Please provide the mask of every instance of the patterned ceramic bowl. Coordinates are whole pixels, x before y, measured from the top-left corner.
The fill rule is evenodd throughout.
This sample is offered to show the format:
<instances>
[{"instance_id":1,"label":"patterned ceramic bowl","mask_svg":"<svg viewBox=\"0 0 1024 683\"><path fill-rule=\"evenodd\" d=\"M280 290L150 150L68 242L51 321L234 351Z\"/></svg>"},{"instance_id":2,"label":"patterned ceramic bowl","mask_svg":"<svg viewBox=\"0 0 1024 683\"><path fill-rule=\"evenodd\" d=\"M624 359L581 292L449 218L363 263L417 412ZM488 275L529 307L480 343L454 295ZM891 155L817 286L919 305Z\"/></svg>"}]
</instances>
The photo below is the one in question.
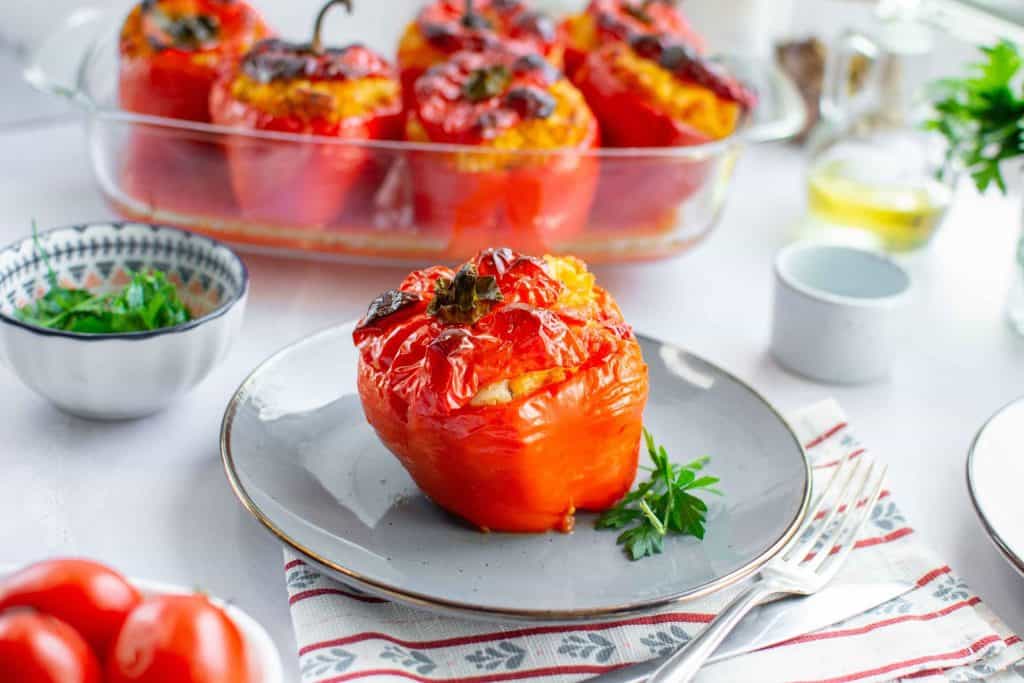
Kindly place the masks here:
<instances>
[{"instance_id":1,"label":"patterned ceramic bowl","mask_svg":"<svg viewBox=\"0 0 1024 683\"><path fill-rule=\"evenodd\" d=\"M59 331L28 325L17 318L17 310L45 294L49 287L47 267L30 236L0 251L0 357L27 385L66 412L93 419L122 419L139 417L159 411L201 381L228 350L241 325L248 292L248 273L238 255L218 242L174 228L134 223L98 223L56 229L40 235L40 241L61 286L105 293L121 289L129 280L128 272L155 268L166 273L193 315L193 321L176 327L146 332L94 335Z\"/></svg>"}]
</instances>

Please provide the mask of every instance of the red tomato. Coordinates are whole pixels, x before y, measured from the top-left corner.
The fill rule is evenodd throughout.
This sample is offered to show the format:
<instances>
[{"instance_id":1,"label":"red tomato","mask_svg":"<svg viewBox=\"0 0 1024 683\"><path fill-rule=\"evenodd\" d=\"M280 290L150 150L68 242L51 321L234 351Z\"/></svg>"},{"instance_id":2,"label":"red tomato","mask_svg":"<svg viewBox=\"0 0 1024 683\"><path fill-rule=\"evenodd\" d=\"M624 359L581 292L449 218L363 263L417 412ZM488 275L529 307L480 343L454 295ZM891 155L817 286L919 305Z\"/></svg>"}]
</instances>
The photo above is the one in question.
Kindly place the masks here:
<instances>
[{"instance_id":1,"label":"red tomato","mask_svg":"<svg viewBox=\"0 0 1024 683\"><path fill-rule=\"evenodd\" d=\"M163 595L147 599L129 615L118 635L107 659L107 683L251 683L242 635L227 615L202 595Z\"/></svg>"},{"instance_id":2,"label":"red tomato","mask_svg":"<svg viewBox=\"0 0 1024 683\"><path fill-rule=\"evenodd\" d=\"M0 616L0 680L21 683L101 683L101 672L98 660L84 639L69 625L51 616L25 611L20 611Z\"/></svg>"},{"instance_id":3,"label":"red tomato","mask_svg":"<svg viewBox=\"0 0 1024 683\"><path fill-rule=\"evenodd\" d=\"M140 594L117 572L99 563L82 559L51 559L28 566L5 578L0 584L0 611L14 607L30 607L60 619L79 632L98 654L104 655L126 616L141 600Z\"/></svg>"}]
</instances>

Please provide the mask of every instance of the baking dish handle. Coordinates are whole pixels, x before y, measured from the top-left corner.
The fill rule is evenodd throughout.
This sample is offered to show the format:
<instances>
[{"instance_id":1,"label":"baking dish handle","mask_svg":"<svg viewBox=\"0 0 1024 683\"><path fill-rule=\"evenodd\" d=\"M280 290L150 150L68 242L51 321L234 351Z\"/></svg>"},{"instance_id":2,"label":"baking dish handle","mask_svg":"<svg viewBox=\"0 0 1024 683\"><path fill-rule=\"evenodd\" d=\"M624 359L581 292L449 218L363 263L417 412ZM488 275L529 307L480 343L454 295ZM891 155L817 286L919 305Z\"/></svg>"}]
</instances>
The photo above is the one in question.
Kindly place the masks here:
<instances>
[{"instance_id":1,"label":"baking dish handle","mask_svg":"<svg viewBox=\"0 0 1024 683\"><path fill-rule=\"evenodd\" d=\"M104 15L102 10L92 7L82 7L70 13L57 28L40 41L28 54L22 73L25 80L40 91L61 96L89 110L97 108L94 102L79 86L79 72L88 52L93 46Z\"/></svg>"}]
</instances>

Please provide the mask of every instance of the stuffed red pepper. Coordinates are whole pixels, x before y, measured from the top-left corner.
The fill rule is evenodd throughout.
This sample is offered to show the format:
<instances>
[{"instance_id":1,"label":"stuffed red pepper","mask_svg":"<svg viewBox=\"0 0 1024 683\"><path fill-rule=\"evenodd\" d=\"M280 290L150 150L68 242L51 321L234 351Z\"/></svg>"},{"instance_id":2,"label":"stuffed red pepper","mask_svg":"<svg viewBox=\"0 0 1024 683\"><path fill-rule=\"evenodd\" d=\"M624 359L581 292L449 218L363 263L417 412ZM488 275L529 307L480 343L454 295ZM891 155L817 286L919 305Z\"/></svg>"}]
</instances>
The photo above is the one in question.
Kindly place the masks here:
<instances>
[{"instance_id":1,"label":"stuffed red pepper","mask_svg":"<svg viewBox=\"0 0 1024 683\"><path fill-rule=\"evenodd\" d=\"M604 510L623 496L635 477L649 379L639 344L614 301L577 258L525 257L508 249L487 249L456 270L438 266L410 274L400 286L377 297L353 333L359 353L358 388L367 419L421 489L439 505L484 530L526 532L571 531L576 510Z\"/></svg>"},{"instance_id":2,"label":"stuffed red pepper","mask_svg":"<svg viewBox=\"0 0 1024 683\"><path fill-rule=\"evenodd\" d=\"M457 52L490 50L502 45L514 46L522 51L539 53L557 67L561 67L563 48L555 24L549 17L528 7L523 0L435 0L420 11L416 19L407 26L398 46L398 61L404 93L409 97L417 79L431 66L445 61Z\"/></svg>"},{"instance_id":3,"label":"stuffed red pepper","mask_svg":"<svg viewBox=\"0 0 1024 683\"><path fill-rule=\"evenodd\" d=\"M450 254L462 259L485 245L499 240L516 248L535 251L547 250L584 227L595 189L598 170L597 159L589 151L598 145L598 124L579 91L555 68L538 55L517 55L505 49L486 52L463 52L426 72L416 84L415 99L408 116L406 134L410 141L465 145L463 151L429 151L410 154L414 189L414 209L418 225L448 240Z\"/></svg>"},{"instance_id":4,"label":"stuffed red pepper","mask_svg":"<svg viewBox=\"0 0 1024 683\"><path fill-rule=\"evenodd\" d=\"M120 36L119 101L123 109L149 115L209 122L209 94L220 68L270 34L259 13L242 0L144 0L133 8L124 23Z\"/></svg>"},{"instance_id":5,"label":"stuffed red pepper","mask_svg":"<svg viewBox=\"0 0 1024 683\"><path fill-rule=\"evenodd\" d=\"M677 6L677 0L591 0L582 12L568 16L560 26L565 45L565 70L572 77L589 54L608 43L629 41L636 36L646 34L669 36L688 45L700 53L704 50L704 39L695 31Z\"/></svg>"},{"instance_id":6,"label":"stuffed red pepper","mask_svg":"<svg viewBox=\"0 0 1024 683\"><path fill-rule=\"evenodd\" d=\"M359 44L326 49L319 38L325 12L336 3L350 7L350 0L331 0L318 15L312 43L300 44L273 39L260 42L239 61L237 68L222 75L211 92L210 107L215 124L247 129L325 137L338 143L265 140L232 137L227 144L235 195L244 215L251 220L322 227L338 215L352 186L366 169L371 153L354 142L396 138L401 132L401 99L395 70L384 58Z\"/></svg>"},{"instance_id":7,"label":"stuffed red pepper","mask_svg":"<svg viewBox=\"0 0 1024 683\"><path fill-rule=\"evenodd\" d=\"M612 42L589 54L576 75L576 81L600 123L603 143L610 147L642 148L659 147L666 148L694 146L732 136L743 117L756 103L756 97L738 81L684 43L662 36L644 33L626 42ZM655 157L645 154L620 157L604 169L593 215L596 223L626 229L675 226L677 207L707 183L714 167L699 156L670 153ZM643 201L624 202L622 197L643 196Z\"/></svg>"},{"instance_id":8,"label":"stuffed red pepper","mask_svg":"<svg viewBox=\"0 0 1024 683\"><path fill-rule=\"evenodd\" d=\"M220 69L271 33L258 13L243 0L145 0L132 9L122 27L119 46L119 102L122 109L147 115L210 122L209 93ZM124 209L137 218L163 220L166 212L206 215L224 217L236 213L226 161L216 135L177 133L154 126L134 125L121 171L121 183L133 201Z\"/></svg>"}]
</instances>

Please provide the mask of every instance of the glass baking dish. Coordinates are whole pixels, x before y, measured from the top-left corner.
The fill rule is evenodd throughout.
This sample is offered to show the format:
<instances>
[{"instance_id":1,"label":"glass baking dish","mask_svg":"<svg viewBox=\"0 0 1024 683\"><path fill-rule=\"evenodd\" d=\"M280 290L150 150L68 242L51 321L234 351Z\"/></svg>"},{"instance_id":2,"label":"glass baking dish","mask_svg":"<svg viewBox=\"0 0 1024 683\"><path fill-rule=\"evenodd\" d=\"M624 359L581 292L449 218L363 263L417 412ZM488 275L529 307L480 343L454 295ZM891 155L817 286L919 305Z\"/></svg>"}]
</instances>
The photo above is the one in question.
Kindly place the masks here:
<instances>
[{"instance_id":1,"label":"glass baking dish","mask_svg":"<svg viewBox=\"0 0 1024 683\"><path fill-rule=\"evenodd\" d=\"M804 106L793 84L772 64L723 58L727 67L759 93L759 106L733 136L710 144L673 148L493 151L472 147L402 142L356 142L291 134L237 130L213 125L134 114L117 108L117 36L122 15L93 9L78 10L36 49L25 69L26 78L38 88L70 99L83 111L91 162L102 194L117 213L129 219L168 224L213 236L239 246L293 254L382 263L417 263L459 260L486 246L503 245L534 253L572 253L596 263L665 258L687 250L711 232L729 195L735 164L745 143L782 139L796 133L804 123ZM359 169L357 181L344 195L328 185L328 175L307 172L313 164ZM235 198L239 182L247 183L244 203ZM487 182L472 173L485 168Z\"/></svg>"}]
</instances>

